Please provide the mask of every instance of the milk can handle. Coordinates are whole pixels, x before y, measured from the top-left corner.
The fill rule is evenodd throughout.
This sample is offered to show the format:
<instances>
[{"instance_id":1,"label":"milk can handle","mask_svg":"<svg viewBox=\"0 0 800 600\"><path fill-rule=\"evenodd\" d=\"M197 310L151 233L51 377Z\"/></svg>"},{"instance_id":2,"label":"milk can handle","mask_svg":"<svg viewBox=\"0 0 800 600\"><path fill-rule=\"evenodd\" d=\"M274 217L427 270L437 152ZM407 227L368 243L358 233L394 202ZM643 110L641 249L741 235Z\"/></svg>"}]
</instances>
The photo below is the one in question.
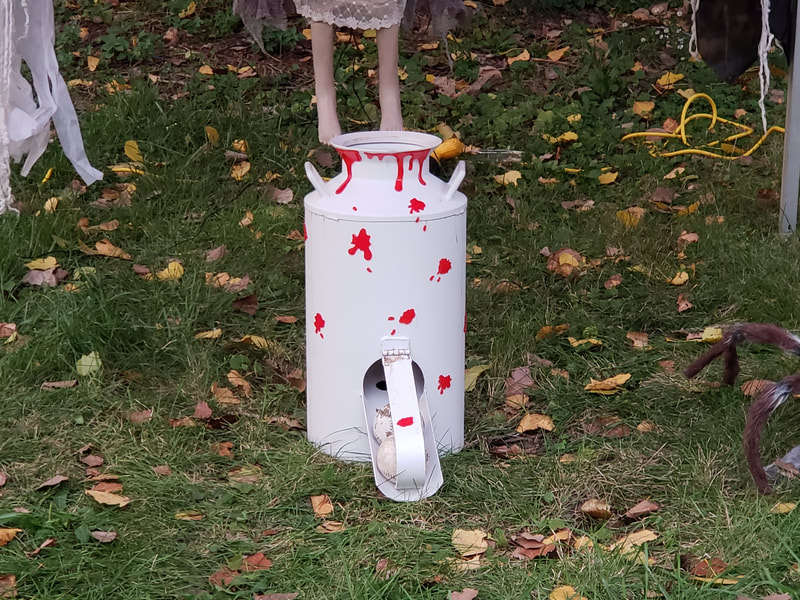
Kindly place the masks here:
<instances>
[{"instance_id":1,"label":"milk can handle","mask_svg":"<svg viewBox=\"0 0 800 600\"><path fill-rule=\"evenodd\" d=\"M305 171L308 178L317 192L324 198L329 198L330 194L326 183L311 162L305 162Z\"/></svg>"},{"instance_id":2,"label":"milk can handle","mask_svg":"<svg viewBox=\"0 0 800 600\"><path fill-rule=\"evenodd\" d=\"M464 179L466 174L466 166L464 161L459 161L452 175L450 180L447 184L447 189L444 195L444 201L451 201L458 188Z\"/></svg>"}]
</instances>

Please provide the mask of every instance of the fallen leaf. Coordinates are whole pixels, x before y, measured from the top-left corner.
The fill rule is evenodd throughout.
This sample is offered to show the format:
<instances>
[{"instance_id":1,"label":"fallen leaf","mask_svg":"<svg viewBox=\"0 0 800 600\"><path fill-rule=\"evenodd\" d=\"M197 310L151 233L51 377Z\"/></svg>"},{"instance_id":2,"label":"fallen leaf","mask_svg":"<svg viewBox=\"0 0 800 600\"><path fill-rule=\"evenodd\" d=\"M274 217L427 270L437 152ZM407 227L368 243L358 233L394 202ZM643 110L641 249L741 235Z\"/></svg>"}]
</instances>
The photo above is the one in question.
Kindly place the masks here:
<instances>
[{"instance_id":1,"label":"fallen leaf","mask_svg":"<svg viewBox=\"0 0 800 600\"><path fill-rule=\"evenodd\" d=\"M99 64L100 58L91 55L87 57L87 67L90 72L94 72Z\"/></svg>"},{"instance_id":2,"label":"fallen leaf","mask_svg":"<svg viewBox=\"0 0 800 600\"><path fill-rule=\"evenodd\" d=\"M641 433L661 432L661 428L655 423L653 421L645 420L636 425L636 429Z\"/></svg>"},{"instance_id":3,"label":"fallen leaf","mask_svg":"<svg viewBox=\"0 0 800 600\"><path fill-rule=\"evenodd\" d=\"M26 553L28 557L33 557L39 555L43 549L57 545L57 541L56 538L48 538L42 542L36 549L29 553ZM2 582L1 584L2 577L0 577L0 598L3 598L2 591Z\"/></svg>"},{"instance_id":4,"label":"fallen leaf","mask_svg":"<svg viewBox=\"0 0 800 600\"><path fill-rule=\"evenodd\" d=\"M185 271L183 266L178 260L169 261L165 269L156 272L155 276L158 280L165 281L177 281L182 277Z\"/></svg>"},{"instance_id":5,"label":"fallen leaf","mask_svg":"<svg viewBox=\"0 0 800 600\"><path fill-rule=\"evenodd\" d=\"M592 422L584 424L584 429L588 435L597 435L608 438L615 438L624 437L628 435L632 432L630 427L615 416L602 416L595 418Z\"/></svg>"},{"instance_id":6,"label":"fallen leaf","mask_svg":"<svg viewBox=\"0 0 800 600\"><path fill-rule=\"evenodd\" d=\"M213 413L207 402L202 401L197 403L194 410L193 418L203 419L207 419L211 417Z\"/></svg>"},{"instance_id":7,"label":"fallen leaf","mask_svg":"<svg viewBox=\"0 0 800 600\"><path fill-rule=\"evenodd\" d=\"M232 164L230 176L237 181L241 181L247 174L251 168L251 163L247 160Z\"/></svg>"},{"instance_id":8,"label":"fallen leaf","mask_svg":"<svg viewBox=\"0 0 800 600\"><path fill-rule=\"evenodd\" d=\"M603 285L605 289L611 289L621 284L622 282L622 277L620 273L617 273L605 281Z\"/></svg>"},{"instance_id":9,"label":"fallen leaf","mask_svg":"<svg viewBox=\"0 0 800 600\"><path fill-rule=\"evenodd\" d=\"M177 520L192 521L199 521L205 518L204 514L196 510L187 510L183 511L179 511L175 513L175 517Z\"/></svg>"},{"instance_id":10,"label":"fallen leaf","mask_svg":"<svg viewBox=\"0 0 800 600\"><path fill-rule=\"evenodd\" d=\"M510 375L505 381L505 396L507 397L522 394L524 394L526 389L532 388L536 386L530 374L530 368L526 366L513 369Z\"/></svg>"},{"instance_id":11,"label":"fallen leaf","mask_svg":"<svg viewBox=\"0 0 800 600\"><path fill-rule=\"evenodd\" d=\"M585 259L577 252L570 248L562 248L557 251L550 254L547 261L547 270L567 278L579 271L580 268L585 265Z\"/></svg>"},{"instance_id":12,"label":"fallen leaf","mask_svg":"<svg viewBox=\"0 0 800 600\"><path fill-rule=\"evenodd\" d=\"M245 572L270 569L272 565L272 561L264 556L263 552L259 552L252 555L246 556L242 560L241 570Z\"/></svg>"},{"instance_id":13,"label":"fallen leaf","mask_svg":"<svg viewBox=\"0 0 800 600\"><path fill-rule=\"evenodd\" d=\"M623 554L628 554L634 549L645 543L658 539L658 535L654 532L652 530L644 529L625 535L617 540L608 547L609 550L614 550L618 549Z\"/></svg>"},{"instance_id":14,"label":"fallen leaf","mask_svg":"<svg viewBox=\"0 0 800 600\"><path fill-rule=\"evenodd\" d=\"M19 533L23 531L22 529L14 528L0 528L0 546L5 546Z\"/></svg>"},{"instance_id":15,"label":"fallen leaf","mask_svg":"<svg viewBox=\"0 0 800 600\"><path fill-rule=\"evenodd\" d=\"M231 370L227 375L227 378L231 385L237 388L239 388L246 397L250 397L252 392L252 388L249 382L243 377L239 371L235 370Z\"/></svg>"},{"instance_id":16,"label":"fallen leaf","mask_svg":"<svg viewBox=\"0 0 800 600\"><path fill-rule=\"evenodd\" d=\"M684 312L692 308L693 308L693 304L687 300L683 294L679 294L677 301L678 312Z\"/></svg>"},{"instance_id":17,"label":"fallen leaf","mask_svg":"<svg viewBox=\"0 0 800 600\"><path fill-rule=\"evenodd\" d=\"M8 479L8 478L7 474L2 471L0 471L0 487L2 487L7 483Z\"/></svg>"},{"instance_id":18,"label":"fallen leaf","mask_svg":"<svg viewBox=\"0 0 800 600\"><path fill-rule=\"evenodd\" d=\"M542 429L548 431L553 431L555 427L552 419L550 416L533 413L529 413L523 417L516 429L517 432L521 433L538 429Z\"/></svg>"},{"instance_id":19,"label":"fallen leaf","mask_svg":"<svg viewBox=\"0 0 800 600\"><path fill-rule=\"evenodd\" d=\"M116 481L101 481L92 487L93 490L103 492L114 493L122 491L123 487L123 484Z\"/></svg>"},{"instance_id":20,"label":"fallen leaf","mask_svg":"<svg viewBox=\"0 0 800 600\"><path fill-rule=\"evenodd\" d=\"M91 490L85 490L85 493L90 496L100 504L123 507L128 505L131 502L130 498L116 494L98 491L89 489Z\"/></svg>"},{"instance_id":21,"label":"fallen leaf","mask_svg":"<svg viewBox=\"0 0 800 600\"><path fill-rule=\"evenodd\" d=\"M616 218L627 227L634 227L638 225L645 214L645 209L635 206L616 212Z\"/></svg>"},{"instance_id":22,"label":"fallen leaf","mask_svg":"<svg viewBox=\"0 0 800 600\"><path fill-rule=\"evenodd\" d=\"M66 380L50 382L43 382L40 389L50 391L60 389L77 387L79 381L74 379L72 380Z\"/></svg>"},{"instance_id":23,"label":"fallen leaf","mask_svg":"<svg viewBox=\"0 0 800 600\"><path fill-rule=\"evenodd\" d=\"M315 528L315 530L318 533L326 534L331 533L336 533L344 531L345 527L343 523L339 521L326 520Z\"/></svg>"},{"instance_id":24,"label":"fallen leaf","mask_svg":"<svg viewBox=\"0 0 800 600\"><path fill-rule=\"evenodd\" d=\"M233 300L232 305L234 308L251 316L254 316L258 310L258 302L256 294L253 293L247 296Z\"/></svg>"},{"instance_id":25,"label":"fallen leaf","mask_svg":"<svg viewBox=\"0 0 800 600\"><path fill-rule=\"evenodd\" d=\"M215 339L219 338L222 334L222 330L220 328L216 328L216 329L200 332L194 335L194 339Z\"/></svg>"},{"instance_id":26,"label":"fallen leaf","mask_svg":"<svg viewBox=\"0 0 800 600\"><path fill-rule=\"evenodd\" d=\"M17 596L16 583L16 576L12 574L0 575L0 598L12 598Z\"/></svg>"},{"instance_id":27,"label":"fallen leaf","mask_svg":"<svg viewBox=\"0 0 800 600\"><path fill-rule=\"evenodd\" d=\"M474 390L480 374L484 372L490 368L490 365L486 364L471 367L465 370L465 378L464 391L469 392Z\"/></svg>"},{"instance_id":28,"label":"fallen leaf","mask_svg":"<svg viewBox=\"0 0 800 600\"><path fill-rule=\"evenodd\" d=\"M266 339L261 336L255 335L246 335L238 340L233 340L245 344L251 345L257 348L264 349L270 349L270 344Z\"/></svg>"},{"instance_id":29,"label":"fallen leaf","mask_svg":"<svg viewBox=\"0 0 800 600\"><path fill-rule=\"evenodd\" d=\"M598 180L600 184L605 185L613 183L617 180L619 173L612 171L608 171L610 172L603 173L598 176Z\"/></svg>"},{"instance_id":30,"label":"fallen leaf","mask_svg":"<svg viewBox=\"0 0 800 600\"><path fill-rule=\"evenodd\" d=\"M587 338L579 339L569 336L567 337L568 341L572 347L580 348L585 346L590 347L596 347L604 345L601 340L594 338Z\"/></svg>"},{"instance_id":31,"label":"fallen leaf","mask_svg":"<svg viewBox=\"0 0 800 600\"><path fill-rule=\"evenodd\" d=\"M500 175L495 175L494 180L498 183L505 186L512 184L516 187L519 179L522 178L522 174L519 171L513 170Z\"/></svg>"},{"instance_id":32,"label":"fallen leaf","mask_svg":"<svg viewBox=\"0 0 800 600\"><path fill-rule=\"evenodd\" d=\"M274 593L255 595L253 600L295 600L299 595L299 593Z\"/></svg>"},{"instance_id":33,"label":"fallen leaf","mask_svg":"<svg viewBox=\"0 0 800 600\"><path fill-rule=\"evenodd\" d=\"M81 356L81 358L76 361L76 371L81 376L87 376L97 372L102 368L102 361L99 355L95 350L89 354Z\"/></svg>"},{"instance_id":34,"label":"fallen leaf","mask_svg":"<svg viewBox=\"0 0 800 600\"><path fill-rule=\"evenodd\" d=\"M127 140L124 145L124 152L127 157L131 160L135 162L139 163L143 162L143 157L139 149L137 141L131 140Z\"/></svg>"},{"instance_id":35,"label":"fallen leaf","mask_svg":"<svg viewBox=\"0 0 800 600\"><path fill-rule=\"evenodd\" d=\"M472 600L478 596L479 592L477 589L471 588L465 588L460 592L456 591L450 592L450 600Z\"/></svg>"},{"instance_id":36,"label":"fallen leaf","mask_svg":"<svg viewBox=\"0 0 800 600\"><path fill-rule=\"evenodd\" d=\"M69 479L67 476L60 475L56 475L38 486L37 490L38 489L53 487Z\"/></svg>"},{"instance_id":37,"label":"fallen leaf","mask_svg":"<svg viewBox=\"0 0 800 600\"><path fill-rule=\"evenodd\" d=\"M567 585L556 587L549 595L549 600L588 600L587 598L581 595L571 586Z\"/></svg>"},{"instance_id":38,"label":"fallen leaf","mask_svg":"<svg viewBox=\"0 0 800 600\"><path fill-rule=\"evenodd\" d=\"M51 197L46 201L44 205L44 209L46 213L51 214L55 212L57 208L60 199L57 197Z\"/></svg>"},{"instance_id":39,"label":"fallen leaf","mask_svg":"<svg viewBox=\"0 0 800 600\"><path fill-rule=\"evenodd\" d=\"M650 514L658 510L661 507L656 503L647 500L643 500L632 507L623 515L629 519L637 519Z\"/></svg>"},{"instance_id":40,"label":"fallen leaf","mask_svg":"<svg viewBox=\"0 0 800 600\"><path fill-rule=\"evenodd\" d=\"M212 383L211 391L217 403L223 405L237 405L241 403L240 399L235 396L229 388L217 386L217 383ZM196 413L194 417L198 417Z\"/></svg>"},{"instance_id":41,"label":"fallen leaf","mask_svg":"<svg viewBox=\"0 0 800 600\"><path fill-rule=\"evenodd\" d=\"M229 470L228 474L228 479L233 482L239 483L252 484L256 483L262 479L262 468L256 465L246 465Z\"/></svg>"},{"instance_id":42,"label":"fallen leaf","mask_svg":"<svg viewBox=\"0 0 800 600\"><path fill-rule=\"evenodd\" d=\"M770 513L775 514L787 514L793 511L796 507L796 503L786 502L778 502L770 509Z\"/></svg>"},{"instance_id":43,"label":"fallen leaf","mask_svg":"<svg viewBox=\"0 0 800 600\"><path fill-rule=\"evenodd\" d=\"M472 530L454 529L452 536L452 543L458 553L465 558L485 553L488 548L487 534L479 529Z\"/></svg>"},{"instance_id":44,"label":"fallen leaf","mask_svg":"<svg viewBox=\"0 0 800 600\"><path fill-rule=\"evenodd\" d=\"M590 499L581 504L579 511L584 514L598 520L607 520L611 518L612 514L610 506L606 501L598 499Z\"/></svg>"},{"instance_id":45,"label":"fallen leaf","mask_svg":"<svg viewBox=\"0 0 800 600\"><path fill-rule=\"evenodd\" d=\"M633 105L633 113L641 117L648 119L652 116L652 112L655 107L655 102L649 101L635 101Z\"/></svg>"},{"instance_id":46,"label":"fallen leaf","mask_svg":"<svg viewBox=\"0 0 800 600\"><path fill-rule=\"evenodd\" d=\"M25 264L26 267L30 270L44 270L53 269L59 266L59 264L56 258L52 256L47 256L49 257L36 259Z\"/></svg>"},{"instance_id":47,"label":"fallen leaf","mask_svg":"<svg viewBox=\"0 0 800 600\"><path fill-rule=\"evenodd\" d=\"M153 413L153 409L147 409L142 411L135 411L128 414L128 419L131 423L138 424L143 424L148 422L151 420Z\"/></svg>"},{"instance_id":48,"label":"fallen leaf","mask_svg":"<svg viewBox=\"0 0 800 600\"><path fill-rule=\"evenodd\" d=\"M186 416L178 419L169 419L169 423L171 427L175 428L176 427L192 427L196 425L196 422L190 417Z\"/></svg>"},{"instance_id":49,"label":"fallen leaf","mask_svg":"<svg viewBox=\"0 0 800 600\"><path fill-rule=\"evenodd\" d=\"M688 272L684 271L679 271L673 278L667 281L672 285L679 286L684 284L689 281L689 276Z\"/></svg>"},{"instance_id":50,"label":"fallen leaf","mask_svg":"<svg viewBox=\"0 0 800 600\"><path fill-rule=\"evenodd\" d=\"M709 583L713 585L737 585L744 576L745 575L736 575L738 576L724 578L720 577L700 577L694 576L690 578L691 580L705 583Z\"/></svg>"},{"instance_id":51,"label":"fallen leaf","mask_svg":"<svg viewBox=\"0 0 800 600\"><path fill-rule=\"evenodd\" d=\"M209 583L213 586L226 587L230 585L236 577L240 574L239 571L233 570L227 567L223 567L210 576L209 577Z\"/></svg>"},{"instance_id":52,"label":"fallen leaf","mask_svg":"<svg viewBox=\"0 0 800 600\"><path fill-rule=\"evenodd\" d=\"M757 379L749 380L742 383L741 388L742 393L747 396L756 396L763 390L769 386L773 386L774 382L769 380Z\"/></svg>"},{"instance_id":53,"label":"fallen leaf","mask_svg":"<svg viewBox=\"0 0 800 600\"><path fill-rule=\"evenodd\" d=\"M111 542L115 540L117 536L117 532L111 531L92 531L91 536L98 541L102 543L107 543Z\"/></svg>"},{"instance_id":54,"label":"fallen leaf","mask_svg":"<svg viewBox=\"0 0 800 600\"><path fill-rule=\"evenodd\" d=\"M310 499L314 515L319 518L324 518L333 513L334 507L330 499L327 495L323 494L324 495L311 496Z\"/></svg>"},{"instance_id":55,"label":"fallen leaf","mask_svg":"<svg viewBox=\"0 0 800 600\"><path fill-rule=\"evenodd\" d=\"M685 171L685 167L679 166L673 169L662 178L668 180L675 179L679 175L683 174Z\"/></svg>"},{"instance_id":56,"label":"fallen leaf","mask_svg":"<svg viewBox=\"0 0 800 600\"><path fill-rule=\"evenodd\" d=\"M536 335L536 340L541 340L551 336L551 335L563 333L569 329L569 324L561 324L554 326L547 325L540 328Z\"/></svg>"},{"instance_id":57,"label":"fallen leaf","mask_svg":"<svg viewBox=\"0 0 800 600\"><path fill-rule=\"evenodd\" d=\"M170 476L172 473L171 468L167 465L160 465L152 467L154 473L160 476Z\"/></svg>"},{"instance_id":58,"label":"fallen leaf","mask_svg":"<svg viewBox=\"0 0 800 600\"><path fill-rule=\"evenodd\" d=\"M549 60L556 62L560 61L564 55L570 48L569 46L567 46L548 52L547 56Z\"/></svg>"},{"instance_id":59,"label":"fallen leaf","mask_svg":"<svg viewBox=\"0 0 800 600\"><path fill-rule=\"evenodd\" d=\"M290 417L282 416L265 416L262 421L268 424L277 424L287 431L293 429L303 430L304 428L303 424L299 421Z\"/></svg>"},{"instance_id":60,"label":"fallen leaf","mask_svg":"<svg viewBox=\"0 0 800 600\"><path fill-rule=\"evenodd\" d=\"M208 65L201 65L203 66L199 67L198 72L205 75L213 75L214 72L212 68Z\"/></svg>"},{"instance_id":61,"label":"fallen leaf","mask_svg":"<svg viewBox=\"0 0 800 600\"><path fill-rule=\"evenodd\" d=\"M293 191L290 189L283 189L273 188L271 195L274 200L279 204L286 204L290 203L293 199Z\"/></svg>"},{"instance_id":62,"label":"fallen leaf","mask_svg":"<svg viewBox=\"0 0 800 600\"><path fill-rule=\"evenodd\" d=\"M634 349L644 350L649 347L649 337L647 333L643 332L626 332L626 338L630 340Z\"/></svg>"},{"instance_id":63,"label":"fallen leaf","mask_svg":"<svg viewBox=\"0 0 800 600\"><path fill-rule=\"evenodd\" d=\"M507 64L511 65L518 61L522 61L526 62L531 60L531 56L528 50L524 49L521 53L513 57L507 57Z\"/></svg>"},{"instance_id":64,"label":"fallen leaf","mask_svg":"<svg viewBox=\"0 0 800 600\"><path fill-rule=\"evenodd\" d=\"M667 359L668 360L663 360L658 363L667 373L671 373L675 371L675 361Z\"/></svg>"},{"instance_id":65,"label":"fallen leaf","mask_svg":"<svg viewBox=\"0 0 800 600\"><path fill-rule=\"evenodd\" d=\"M0 339L8 338L12 336L17 333L17 328L16 324L12 323L0 323Z\"/></svg>"},{"instance_id":66,"label":"fallen leaf","mask_svg":"<svg viewBox=\"0 0 800 600\"><path fill-rule=\"evenodd\" d=\"M662 89L666 90L673 89L675 84L679 81L683 80L685 76L682 74L678 74L670 72L667 72L658 79L657 83Z\"/></svg>"},{"instance_id":67,"label":"fallen leaf","mask_svg":"<svg viewBox=\"0 0 800 600\"><path fill-rule=\"evenodd\" d=\"M590 378L590 383L585 386L584 389L591 392L604 394L606 395L615 393L621 389L620 387L632 377L629 373L622 373L601 381L598 381Z\"/></svg>"},{"instance_id":68,"label":"fallen leaf","mask_svg":"<svg viewBox=\"0 0 800 600\"><path fill-rule=\"evenodd\" d=\"M212 262L220 259L227 254L227 248L224 244L215 248L208 250L204 253L204 257L206 262Z\"/></svg>"},{"instance_id":69,"label":"fallen leaf","mask_svg":"<svg viewBox=\"0 0 800 600\"><path fill-rule=\"evenodd\" d=\"M233 456L232 450L233 444L232 442L220 442L216 443L211 443L211 451L219 456L224 457L228 457L232 458Z\"/></svg>"},{"instance_id":70,"label":"fallen leaf","mask_svg":"<svg viewBox=\"0 0 800 600\"><path fill-rule=\"evenodd\" d=\"M95 243L95 250L94 254L100 255L113 258L119 258L125 260L131 260L132 256L120 248L115 246L109 241L104 239Z\"/></svg>"},{"instance_id":71,"label":"fallen leaf","mask_svg":"<svg viewBox=\"0 0 800 600\"><path fill-rule=\"evenodd\" d=\"M275 316L275 320L281 323L288 324L293 324L297 322L298 318L293 316L285 315L281 315L279 316Z\"/></svg>"},{"instance_id":72,"label":"fallen leaf","mask_svg":"<svg viewBox=\"0 0 800 600\"><path fill-rule=\"evenodd\" d=\"M96 455L90 454L80 458L80 461L90 467L98 467L104 464L104 459Z\"/></svg>"}]
</instances>

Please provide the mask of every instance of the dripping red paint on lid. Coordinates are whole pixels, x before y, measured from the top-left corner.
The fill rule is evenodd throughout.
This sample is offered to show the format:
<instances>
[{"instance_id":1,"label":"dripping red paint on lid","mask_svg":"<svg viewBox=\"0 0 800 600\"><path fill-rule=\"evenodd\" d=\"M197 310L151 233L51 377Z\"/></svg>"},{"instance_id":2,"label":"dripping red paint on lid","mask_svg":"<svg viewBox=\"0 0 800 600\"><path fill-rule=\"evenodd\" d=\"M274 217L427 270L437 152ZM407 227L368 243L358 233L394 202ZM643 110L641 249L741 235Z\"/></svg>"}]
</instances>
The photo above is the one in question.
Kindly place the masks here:
<instances>
[{"instance_id":1,"label":"dripping red paint on lid","mask_svg":"<svg viewBox=\"0 0 800 600\"><path fill-rule=\"evenodd\" d=\"M346 172L346 179L335 192L337 195L342 193L352 180L352 171L354 163L362 161L361 154L356 150L336 149L342 158Z\"/></svg>"}]
</instances>

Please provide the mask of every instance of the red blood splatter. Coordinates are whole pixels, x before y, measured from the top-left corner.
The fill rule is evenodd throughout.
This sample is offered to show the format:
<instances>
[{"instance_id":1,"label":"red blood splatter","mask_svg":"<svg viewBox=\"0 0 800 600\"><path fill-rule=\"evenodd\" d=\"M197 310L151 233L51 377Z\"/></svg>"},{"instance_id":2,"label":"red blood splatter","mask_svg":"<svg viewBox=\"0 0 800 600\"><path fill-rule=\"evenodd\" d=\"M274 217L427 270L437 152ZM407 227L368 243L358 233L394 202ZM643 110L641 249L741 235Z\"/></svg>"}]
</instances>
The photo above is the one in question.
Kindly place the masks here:
<instances>
[{"instance_id":1,"label":"red blood splatter","mask_svg":"<svg viewBox=\"0 0 800 600\"><path fill-rule=\"evenodd\" d=\"M427 231L427 225L424 225L423 227L423 231Z\"/></svg>"},{"instance_id":2,"label":"red blood splatter","mask_svg":"<svg viewBox=\"0 0 800 600\"><path fill-rule=\"evenodd\" d=\"M407 427L413 425L413 417L410 416L399 419L396 424L400 427Z\"/></svg>"},{"instance_id":3,"label":"red blood splatter","mask_svg":"<svg viewBox=\"0 0 800 600\"><path fill-rule=\"evenodd\" d=\"M450 375L440 375L438 379L438 385L437 387L443 396L445 390L451 387L452 379Z\"/></svg>"},{"instance_id":4,"label":"red blood splatter","mask_svg":"<svg viewBox=\"0 0 800 600\"><path fill-rule=\"evenodd\" d=\"M395 320L395 317L394 316L390 316L389 315L388 320L391 321Z\"/></svg>"},{"instance_id":5,"label":"red blood splatter","mask_svg":"<svg viewBox=\"0 0 800 600\"><path fill-rule=\"evenodd\" d=\"M372 256L371 245L370 241L371 237L363 227L357 235L352 235L352 242L353 246L347 251L351 256L355 255L357 251L363 251L365 260L371 260Z\"/></svg>"},{"instance_id":6,"label":"red blood splatter","mask_svg":"<svg viewBox=\"0 0 800 600\"><path fill-rule=\"evenodd\" d=\"M407 310L400 316L399 321L402 324L410 324L416 316L415 310L413 308Z\"/></svg>"},{"instance_id":7,"label":"red blood splatter","mask_svg":"<svg viewBox=\"0 0 800 600\"><path fill-rule=\"evenodd\" d=\"M308 239L307 227L305 222L303 223L304 237L304 241L307 241Z\"/></svg>"},{"instance_id":8,"label":"red blood splatter","mask_svg":"<svg viewBox=\"0 0 800 600\"><path fill-rule=\"evenodd\" d=\"M344 182L337 189L335 193L339 194L343 192L352 179L352 172L353 164L362 160L360 153L358 151L354 150L337 149L345 165L347 176Z\"/></svg>"},{"instance_id":9,"label":"red blood splatter","mask_svg":"<svg viewBox=\"0 0 800 600\"><path fill-rule=\"evenodd\" d=\"M373 272L371 268L367 267L366 271L370 273L372 273Z\"/></svg>"},{"instance_id":10,"label":"red blood splatter","mask_svg":"<svg viewBox=\"0 0 800 600\"><path fill-rule=\"evenodd\" d=\"M416 224L417 223L420 221L420 217L417 217L415 220Z\"/></svg>"},{"instance_id":11,"label":"red blood splatter","mask_svg":"<svg viewBox=\"0 0 800 600\"><path fill-rule=\"evenodd\" d=\"M390 333L390 335L395 335L396 333L396 329L393 329Z\"/></svg>"},{"instance_id":12,"label":"red blood splatter","mask_svg":"<svg viewBox=\"0 0 800 600\"><path fill-rule=\"evenodd\" d=\"M441 275L448 273L451 269L452 265L451 261L445 258L441 258L439 262L438 269L436 275L430 277L431 282L436 276L438 276L436 280L437 282L441 281Z\"/></svg>"},{"instance_id":13,"label":"red blood splatter","mask_svg":"<svg viewBox=\"0 0 800 600\"><path fill-rule=\"evenodd\" d=\"M411 198L410 202L408 207L410 210L409 214L418 213L425 209L426 205L424 202L420 201L416 198Z\"/></svg>"},{"instance_id":14,"label":"red blood splatter","mask_svg":"<svg viewBox=\"0 0 800 600\"><path fill-rule=\"evenodd\" d=\"M324 336L321 331L325 325L325 321L320 313L316 313L314 320L315 332L320 335L320 337L324 339Z\"/></svg>"},{"instance_id":15,"label":"red blood splatter","mask_svg":"<svg viewBox=\"0 0 800 600\"><path fill-rule=\"evenodd\" d=\"M353 206L352 209L353 211L357 211L358 210L356 206Z\"/></svg>"},{"instance_id":16,"label":"red blood splatter","mask_svg":"<svg viewBox=\"0 0 800 600\"><path fill-rule=\"evenodd\" d=\"M418 178L421 185L427 185L423 178L422 171L424 164L428 157L428 150L416 150L412 151L387 154L385 153L365 153L367 158L377 158L380 160L387 156L393 156L397 162L397 176L395 184L395 191L403 191L404 166L405 158L410 156L409 165L409 170L413 170L413 165L416 160L419 164Z\"/></svg>"}]
</instances>

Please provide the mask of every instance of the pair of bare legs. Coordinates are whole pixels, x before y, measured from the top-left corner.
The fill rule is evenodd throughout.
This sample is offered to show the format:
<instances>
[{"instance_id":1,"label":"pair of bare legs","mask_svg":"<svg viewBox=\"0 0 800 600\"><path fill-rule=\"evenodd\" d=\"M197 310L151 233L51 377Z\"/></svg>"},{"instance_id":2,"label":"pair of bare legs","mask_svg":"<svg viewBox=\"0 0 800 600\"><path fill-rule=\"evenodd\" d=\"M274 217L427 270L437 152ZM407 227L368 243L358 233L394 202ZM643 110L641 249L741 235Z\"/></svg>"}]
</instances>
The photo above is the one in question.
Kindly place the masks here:
<instances>
[{"instance_id":1,"label":"pair of bare legs","mask_svg":"<svg viewBox=\"0 0 800 600\"><path fill-rule=\"evenodd\" d=\"M338 120L333 60L334 40L334 27L328 24L319 22L311 22L313 63L315 78L315 88L317 100L319 141L327 145L332 138L341 133L341 128ZM376 32L379 57L379 99L381 114L380 130L403 130L403 125L400 101L400 93L398 71L399 24L388 28L380 29Z\"/></svg>"}]
</instances>

